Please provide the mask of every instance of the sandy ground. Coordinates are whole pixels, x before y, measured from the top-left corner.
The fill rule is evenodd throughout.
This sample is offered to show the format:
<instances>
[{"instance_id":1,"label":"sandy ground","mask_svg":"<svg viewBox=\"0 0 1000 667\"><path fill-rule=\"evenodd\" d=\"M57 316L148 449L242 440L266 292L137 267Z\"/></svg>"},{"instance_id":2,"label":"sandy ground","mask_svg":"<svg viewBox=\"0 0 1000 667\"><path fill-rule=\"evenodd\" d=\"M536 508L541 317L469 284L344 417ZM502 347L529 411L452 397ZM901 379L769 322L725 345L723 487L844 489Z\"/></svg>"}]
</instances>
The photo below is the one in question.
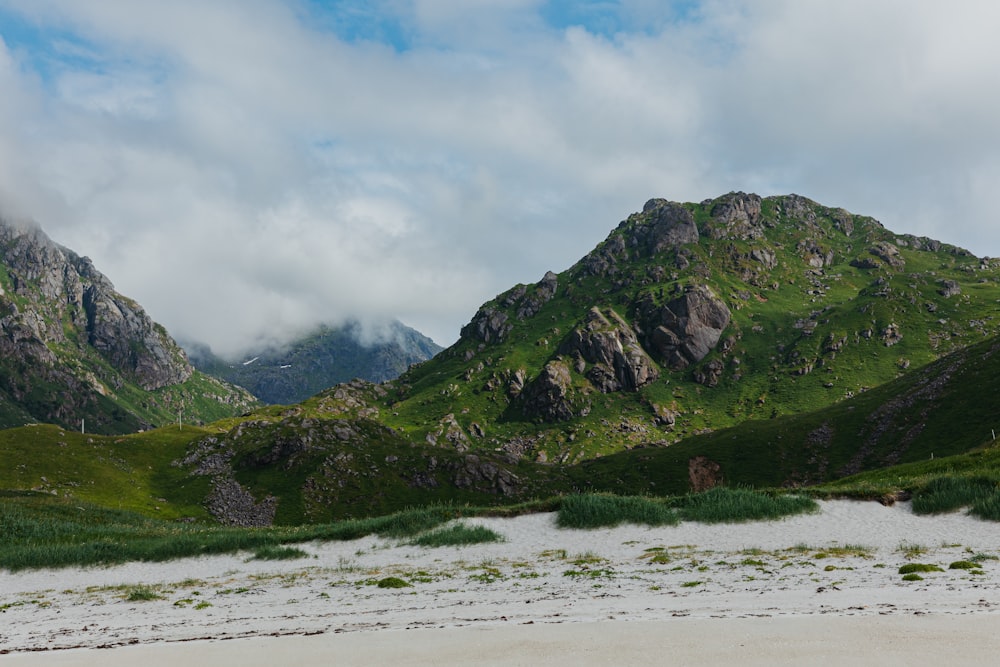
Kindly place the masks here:
<instances>
[{"instance_id":1,"label":"sandy ground","mask_svg":"<svg viewBox=\"0 0 1000 667\"><path fill-rule=\"evenodd\" d=\"M631 526L592 531L558 530L553 514L464 521L489 526L504 536L505 542L467 547L424 548L381 538L303 546L310 558L274 562L250 560L248 555L99 568L0 573L0 665L163 665L215 656L216 664L266 665L371 664L713 664L734 658L749 664L894 664L896 657L911 664L993 662L1000 642L1000 526L958 514L918 518L904 502L888 508L873 502L823 501L820 513L773 522L731 525L684 524L658 528ZM922 574L922 581L904 581L898 567L913 562L939 565L943 571ZM404 588L380 588L377 582L391 575L411 584ZM156 600L129 601L139 585L156 594ZM967 559L981 564L979 570L949 569L951 563Z\"/></svg>"}]
</instances>

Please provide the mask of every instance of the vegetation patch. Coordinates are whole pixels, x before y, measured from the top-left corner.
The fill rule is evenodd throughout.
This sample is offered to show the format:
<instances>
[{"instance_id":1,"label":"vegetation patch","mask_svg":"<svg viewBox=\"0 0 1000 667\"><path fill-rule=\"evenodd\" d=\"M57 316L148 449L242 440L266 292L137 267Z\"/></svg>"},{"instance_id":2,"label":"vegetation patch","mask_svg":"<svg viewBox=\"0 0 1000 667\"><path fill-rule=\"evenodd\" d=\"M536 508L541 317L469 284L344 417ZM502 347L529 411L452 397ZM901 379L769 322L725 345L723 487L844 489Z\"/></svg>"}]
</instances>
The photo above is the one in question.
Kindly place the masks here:
<instances>
[{"instance_id":1,"label":"vegetation patch","mask_svg":"<svg viewBox=\"0 0 1000 667\"><path fill-rule=\"evenodd\" d=\"M908 574L921 572L925 573L930 572L943 572L944 570L939 566L935 564L917 563L909 563L902 566L898 569L899 574Z\"/></svg>"},{"instance_id":2,"label":"vegetation patch","mask_svg":"<svg viewBox=\"0 0 1000 667\"><path fill-rule=\"evenodd\" d=\"M413 585L401 578L393 576L378 579L375 583L377 587L385 589L394 589L411 587Z\"/></svg>"},{"instance_id":3,"label":"vegetation patch","mask_svg":"<svg viewBox=\"0 0 1000 667\"><path fill-rule=\"evenodd\" d=\"M252 560L292 560L302 558L309 557L308 553L300 549L293 547L266 546L256 550Z\"/></svg>"},{"instance_id":4,"label":"vegetation patch","mask_svg":"<svg viewBox=\"0 0 1000 667\"><path fill-rule=\"evenodd\" d=\"M916 573L908 573L901 578L905 581L922 581L923 577Z\"/></svg>"},{"instance_id":5,"label":"vegetation patch","mask_svg":"<svg viewBox=\"0 0 1000 667\"><path fill-rule=\"evenodd\" d=\"M484 526L471 526L463 524L457 524L420 535L412 540L411 544L418 546L431 547L459 546L503 541L503 536Z\"/></svg>"},{"instance_id":6,"label":"vegetation patch","mask_svg":"<svg viewBox=\"0 0 1000 667\"><path fill-rule=\"evenodd\" d=\"M811 498L797 495L773 494L738 488L716 487L703 493L686 496L678 501L680 514L686 520L708 523L731 523L778 519L793 515L818 511L818 505Z\"/></svg>"},{"instance_id":7,"label":"vegetation patch","mask_svg":"<svg viewBox=\"0 0 1000 667\"><path fill-rule=\"evenodd\" d=\"M978 563L966 560L959 561L955 561L950 564L948 569L953 570L968 570L981 569L981 565Z\"/></svg>"},{"instance_id":8,"label":"vegetation patch","mask_svg":"<svg viewBox=\"0 0 1000 667\"><path fill-rule=\"evenodd\" d=\"M164 598L154 588L147 586L135 586L127 590L124 597L126 601L131 602L151 601Z\"/></svg>"},{"instance_id":9,"label":"vegetation patch","mask_svg":"<svg viewBox=\"0 0 1000 667\"><path fill-rule=\"evenodd\" d=\"M662 501L638 496L618 496L607 494L576 494L565 496L560 503L557 518L557 525L562 528L588 529L617 526L626 523L655 526L675 525L679 520L676 512Z\"/></svg>"},{"instance_id":10,"label":"vegetation patch","mask_svg":"<svg viewBox=\"0 0 1000 667\"><path fill-rule=\"evenodd\" d=\"M917 514L932 514L950 512L966 507L977 505L997 495L997 485L995 481L985 477L942 476L933 478L913 495L912 510Z\"/></svg>"}]
</instances>

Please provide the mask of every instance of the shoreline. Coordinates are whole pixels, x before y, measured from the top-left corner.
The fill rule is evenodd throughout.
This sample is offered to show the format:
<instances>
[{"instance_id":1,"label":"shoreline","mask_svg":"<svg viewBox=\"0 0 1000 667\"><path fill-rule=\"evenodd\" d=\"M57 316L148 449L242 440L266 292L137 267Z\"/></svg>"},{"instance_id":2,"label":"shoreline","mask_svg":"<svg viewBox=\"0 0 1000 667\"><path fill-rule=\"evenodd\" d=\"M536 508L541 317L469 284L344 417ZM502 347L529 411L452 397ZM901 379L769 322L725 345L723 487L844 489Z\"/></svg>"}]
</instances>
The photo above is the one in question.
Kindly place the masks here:
<instances>
[{"instance_id":1,"label":"shoreline","mask_svg":"<svg viewBox=\"0 0 1000 667\"><path fill-rule=\"evenodd\" d=\"M493 667L502 665L543 664L559 667L586 665L628 664L638 667L668 664L711 665L738 663L748 666L821 664L888 665L990 664L1000 649L994 613L971 616L804 616L775 619L675 619L664 621L614 621L485 628L369 632L173 642L135 645L109 650L89 648L0 656L0 663L14 667L68 667L98 665L105 667L171 667L183 661L199 664L239 664L243 667L269 667L275 664L317 667L333 664L356 667L392 664L398 667L426 665Z\"/></svg>"},{"instance_id":2,"label":"shoreline","mask_svg":"<svg viewBox=\"0 0 1000 667\"><path fill-rule=\"evenodd\" d=\"M1000 607L1000 531L992 524L960 514L915 516L905 502L888 508L871 501L820 501L820 513L758 523L650 527L629 525L599 530L558 530L553 514L461 520L468 525L485 525L504 536L505 542L458 547L415 547L403 541L372 537L352 541L300 545L310 557L291 561L254 561L246 554L116 566L0 573L0 664L43 664L32 658L88 662L143 649L143 663L194 645L240 655L248 642L261 641L260 651L272 656L287 644L368 645L408 644L424 633L464 646L513 633L512 641L544 646L548 637L573 637L546 649L555 652L589 644L591 635L628 637L651 623L656 637L688 625L691 633L719 633L722 626L745 624L750 633L779 633L782 645L801 645L795 634L783 635L780 628L829 623L849 629L851 643L866 623L906 634L932 620L960 636L965 622L984 631L976 642L996 647L985 627L994 628ZM919 581L904 581L898 569L909 562L936 565L940 571L922 573ZM967 561L973 569L948 569L958 561ZM379 584L392 577L401 589ZM606 650L595 644L595 656Z\"/></svg>"}]
</instances>

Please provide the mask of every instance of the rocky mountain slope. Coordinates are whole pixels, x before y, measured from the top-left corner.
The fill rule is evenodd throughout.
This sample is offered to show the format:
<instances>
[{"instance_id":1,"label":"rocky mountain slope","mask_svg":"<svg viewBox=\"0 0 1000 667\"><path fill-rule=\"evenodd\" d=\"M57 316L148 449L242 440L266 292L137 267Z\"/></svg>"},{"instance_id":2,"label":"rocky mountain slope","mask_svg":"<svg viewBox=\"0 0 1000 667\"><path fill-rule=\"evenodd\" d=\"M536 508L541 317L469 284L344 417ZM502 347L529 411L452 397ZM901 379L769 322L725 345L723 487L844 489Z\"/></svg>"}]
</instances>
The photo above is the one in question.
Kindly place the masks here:
<instances>
[{"instance_id":1,"label":"rocky mountain slope","mask_svg":"<svg viewBox=\"0 0 1000 667\"><path fill-rule=\"evenodd\" d=\"M246 388L263 402L271 404L290 404L299 402L334 385L359 379L378 383L396 378L413 364L428 360L443 349L428 338L399 322L393 322L366 343L361 323L354 321L338 327L323 327L278 349L266 349L246 355L238 360L225 360L213 354L208 347L196 345L187 346L190 358L195 367L207 374Z\"/></svg>"},{"instance_id":2,"label":"rocky mountain slope","mask_svg":"<svg viewBox=\"0 0 1000 667\"><path fill-rule=\"evenodd\" d=\"M614 229L605 241L567 270L506 291L480 308L452 347L383 385L357 381L332 387L295 406L270 406L202 429L164 430L119 439L94 438L38 427L31 459L21 454L28 429L0 438L0 455L25 463L0 474L0 488L41 491L98 500L109 488L87 483L86 465L114 472L117 499L131 494L135 506L158 517L197 516L235 524L293 523L384 512L430 502L511 502L569 491L608 490L623 493L680 493L721 483L779 487L812 484L898 463L921 465L958 454L979 455L992 441L1000 367L997 309L1000 302L1000 262L929 239L893 233L872 219L794 196L764 198L735 193L693 205L653 200ZM37 456L44 441L50 454ZM68 453L82 458L69 466Z\"/></svg>"},{"instance_id":3,"label":"rocky mountain slope","mask_svg":"<svg viewBox=\"0 0 1000 667\"><path fill-rule=\"evenodd\" d=\"M1000 262L927 238L894 233L874 219L825 206L796 195L762 198L753 194L734 193L693 205L654 199L624 221L588 255L560 275L550 272L534 285L518 285L483 305L465 328L458 343L387 387L387 398L371 401L382 421L417 440L462 450L495 449L539 461L575 462L641 445L665 445L740 423L812 411L843 401L998 332L997 308L1000 297Z\"/></svg>"},{"instance_id":4,"label":"rocky mountain slope","mask_svg":"<svg viewBox=\"0 0 1000 667\"><path fill-rule=\"evenodd\" d=\"M194 372L185 354L161 326L153 322L138 304L116 292L111 282L95 268L90 260L52 242L36 225L0 220L0 425L11 426L37 421L86 428L95 432L128 432L176 419L179 411L190 420L206 420L243 412L255 403L246 392Z\"/></svg>"},{"instance_id":5,"label":"rocky mountain slope","mask_svg":"<svg viewBox=\"0 0 1000 667\"><path fill-rule=\"evenodd\" d=\"M642 446L566 465L540 463L489 449L464 452L413 440L381 424L371 399L385 398L386 387L359 382L337 386L297 406L267 406L242 419L221 421L202 429L170 427L123 437L82 435L45 425L0 431L0 460L19 462L0 469L0 494L44 493L116 508L124 507L164 519L193 518L237 525L296 524L375 515L433 503L510 504L572 492L607 491L622 494L678 495L719 484L794 487L831 481L855 472L907 464L902 478L886 470L868 497L891 494L918 479L965 470L995 476L1000 474L1000 452L993 440L1000 390L1000 340L1000 336L955 352L887 384L815 412L744 423L665 447ZM844 485L852 494L865 493L865 486Z\"/></svg>"}]
</instances>

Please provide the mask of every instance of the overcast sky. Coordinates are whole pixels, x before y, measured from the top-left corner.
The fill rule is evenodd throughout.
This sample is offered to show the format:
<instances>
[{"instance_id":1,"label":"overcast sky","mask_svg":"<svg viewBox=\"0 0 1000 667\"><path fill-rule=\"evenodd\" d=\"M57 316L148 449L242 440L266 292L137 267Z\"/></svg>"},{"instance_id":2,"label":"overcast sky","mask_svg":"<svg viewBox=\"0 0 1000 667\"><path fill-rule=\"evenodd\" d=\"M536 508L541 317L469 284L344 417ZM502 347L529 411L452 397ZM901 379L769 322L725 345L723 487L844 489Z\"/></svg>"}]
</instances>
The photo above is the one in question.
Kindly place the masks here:
<instances>
[{"instance_id":1,"label":"overcast sky","mask_svg":"<svg viewBox=\"0 0 1000 667\"><path fill-rule=\"evenodd\" d=\"M649 0L579 2L528 0L0 0L0 211L37 220L53 239L92 259L121 292L137 300L177 338L204 341L223 354L245 351L259 341L350 316L373 320L397 318L447 346L483 302L510 287L568 268L651 196L693 202L739 189L765 195L795 193L877 218L895 232L927 235L985 255L1000 256L997 196L1000 179L1000 4L989 0L734 0L669 2Z\"/></svg>"}]
</instances>

